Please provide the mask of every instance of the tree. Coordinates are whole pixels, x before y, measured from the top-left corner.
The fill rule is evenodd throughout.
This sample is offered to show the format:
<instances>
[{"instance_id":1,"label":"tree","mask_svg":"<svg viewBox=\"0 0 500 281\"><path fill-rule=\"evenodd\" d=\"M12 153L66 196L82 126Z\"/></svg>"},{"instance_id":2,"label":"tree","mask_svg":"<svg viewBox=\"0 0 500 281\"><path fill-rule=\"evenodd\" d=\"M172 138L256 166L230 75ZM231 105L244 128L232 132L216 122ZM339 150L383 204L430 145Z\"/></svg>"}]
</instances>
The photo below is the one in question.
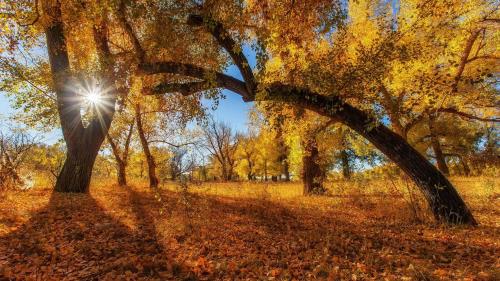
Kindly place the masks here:
<instances>
[{"instance_id":1,"label":"tree","mask_svg":"<svg viewBox=\"0 0 500 281\"><path fill-rule=\"evenodd\" d=\"M54 86L57 97L58 109L60 122L67 148L66 160L57 179L55 190L61 192L88 192L92 170L97 154L110 126L115 109L116 91L113 62L108 61L113 57L108 44L108 28L107 23L104 19L107 15L98 15L101 20L92 29L95 49L98 55L102 68L100 75L102 80L85 89L74 90L73 85L76 77L72 75L63 18L63 11L60 2L43 2L43 10L46 16L50 18L50 22L45 27L45 31ZM80 110L85 99L81 97L82 93L77 90L83 91L83 96L95 95L99 91L101 101L97 103L90 102L90 118L86 127L83 121L83 117Z\"/></svg>"},{"instance_id":2,"label":"tree","mask_svg":"<svg viewBox=\"0 0 500 281\"><path fill-rule=\"evenodd\" d=\"M231 128L226 124L210 119L206 127L203 127L205 146L214 159L220 165L221 171L221 177L223 181L229 181L233 179L233 175L236 159L236 151L239 145L238 140L238 136L232 132Z\"/></svg>"},{"instance_id":3,"label":"tree","mask_svg":"<svg viewBox=\"0 0 500 281\"><path fill-rule=\"evenodd\" d=\"M271 100L292 103L300 107L314 111L323 116L336 119L345 124L360 134L372 143L411 177L422 190L437 220L452 223L476 224L474 218L461 198L450 182L431 164L417 151L400 136L378 122L375 118L345 102L342 92L349 94L350 88L360 84L353 80L341 87L327 87L320 85L320 93L311 84L293 85L275 81L259 85L241 48L226 30L225 25L214 19L208 12L203 15L192 15L187 22L193 26L204 26L214 37L217 42L231 57L243 76L244 81L238 80L225 74L194 65L172 61L143 62L138 66L144 74L170 73L194 78L198 81L166 85L170 91L183 91L186 95L200 90L200 85L226 88L241 95L245 101L260 100ZM367 65L370 61L376 62L379 57L386 54L378 49L372 56L369 61L364 61L364 71L353 70L359 74L370 73L375 64ZM207 82L206 73L214 73L212 83ZM272 46L288 46L288 42L280 42ZM352 76L352 71L343 72L344 78ZM331 92L335 94L325 95L321 92ZM318 69L310 68L314 73L318 73ZM353 89L352 94L359 92L359 89ZM280 26L277 31L286 24L282 21ZM279 37L287 40L291 37ZM360 81L363 86L366 81ZM157 92L164 94L164 90Z\"/></svg>"},{"instance_id":4,"label":"tree","mask_svg":"<svg viewBox=\"0 0 500 281\"><path fill-rule=\"evenodd\" d=\"M107 140L110 146L116 162L117 176L117 182L119 186L126 186L127 184L126 169L128 165L129 153L132 136L133 131L135 123L135 118L130 119L128 120L124 120L123 124L117 124L119 120L115 120L113 127L107 134Z\"/></svg>"},{"instance_id":5,"label":"tree","mask_svg":"<svg viewBox=\"0 0 500 281\"><path fill-rule=\"evenodd\" d=\"M20 167L25 164L30 152L33 150L37 142L36 138L24 131L19 129L14 129L11 133L7 134L6 132L0 131L0 188L6 188L10 186L17 186L23 184L23 180L19 172Z\"/></svg>"}]
</instances>

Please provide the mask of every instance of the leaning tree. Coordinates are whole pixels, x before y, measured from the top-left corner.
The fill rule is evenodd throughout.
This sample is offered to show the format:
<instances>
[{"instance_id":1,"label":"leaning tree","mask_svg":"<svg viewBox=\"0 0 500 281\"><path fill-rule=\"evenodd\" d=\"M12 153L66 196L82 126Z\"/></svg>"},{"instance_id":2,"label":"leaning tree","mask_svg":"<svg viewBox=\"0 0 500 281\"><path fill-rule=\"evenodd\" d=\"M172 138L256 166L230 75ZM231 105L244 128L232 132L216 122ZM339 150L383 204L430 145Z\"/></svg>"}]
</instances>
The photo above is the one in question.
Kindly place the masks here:
<instances>
[{"instance_id":1,"label":"leaning tree","mask_svg":"<svg viewBox=\"0 0 500 281\"><path fill-rule=\"evenodd\" d=\"M199 14L191 14L186 22L194 29L201 27L213 36L214 40L221 48L225 50L239 70L243 79L238 79L216 70L190 63L185 63L180 60L155 58L155 60L142 59L137 67L145 75L168 74L186 77L184 81L177 83L159 83L149 93L164 94L170 92L178 92L188 95L211 88L223 88L240 95L244 101L275 101L289 103L315 112L321 115L338 120L352 129L367 139L412 178L423 193L436 219L443 222L475 225L476 222L468 208L448 179L441 173L404 139L381 123L369 113L353 106L343 98L342 88L337 88L337 92L327 92L321 89L321 85L314 87L302 84L297 85L288 80L286 82L274 81L268 82L266 75L255 75L239 41L233 38L235 34L244 37L245 30L238 34L236 29L229 31L211 8L198 7ZM128 33L137 53L145 53L140 41L131 29ZM258 34L257 38L263 51L257 53L267 53L266 45L260 36L281 36L269 31L270 34ZM259 25L259 20L266 22L265 14L254 24ZM347 76L355 77L360 73L348 73ZM383 50L379 50L375 55L383 55ZM353 87L346 85L345 90ZM355 85L357 80L352 80ZM368 71L364 70L363 75Z\"/></svg>"}]
</instances>

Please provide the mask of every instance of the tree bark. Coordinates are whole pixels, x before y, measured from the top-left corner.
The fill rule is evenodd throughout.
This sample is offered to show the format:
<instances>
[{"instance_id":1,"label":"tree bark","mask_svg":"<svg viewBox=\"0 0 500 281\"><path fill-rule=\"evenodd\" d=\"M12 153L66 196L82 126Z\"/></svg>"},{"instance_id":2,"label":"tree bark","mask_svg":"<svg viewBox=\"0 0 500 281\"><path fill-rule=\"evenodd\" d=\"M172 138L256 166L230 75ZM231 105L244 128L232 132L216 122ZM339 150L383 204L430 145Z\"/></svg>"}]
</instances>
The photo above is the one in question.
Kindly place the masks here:
<instances>
[{"instance_id":1,"label":"tree bark","mask_svg":"<svg viewBox=\"0 0 500 281\"><path fill-rule=\"evenodd\" d=\"M439 138L435 131L434 122L434 118L433 116L429 116L429 128L430 134L431 146L433 150L437 165L438 168L444 175L449 176L449 169L440 143Z\"/></svg>"},{"instance_id":2,"label":"tree bark","mask_svg":"<svg viewBox=\"0 0 500 281\"><path fill-rule=\"evenodd\" d=\"M67 149L66 159L61 171L57 178L55 190L59 192L74 192L83 193L88 191L93 166L100 147L110 126L113 117L116 98L116 87L112 86L110 91L103 94L103 102L98 113L100 118L94 117L87 127L83 126L80 110L80 97L72 90L73 79L71 71L61 13L60 1L44 2L43 8L45 13L50 16L51 22L45 29L46 38L50 64L57 100L57 104L60 122ZM110 58L110 51L107 45L107 32L105 24L101 22L101 26L94 26L94 37L100 61L105 66L106 72L102 75L112 84L115 80L112 66L105 63ZM107 56L107 60L102 59Z\"/></svg>"},{"instance_id":3,"label":"tree bark","mask_svg":"<svg viewBox=\"0 0 500 281\"><path fill-rule=\"evenodd\" d=\"M353 107L336 97L328 97L317 94L306 89L280 84L276 84L268 88L271 99L293 103L328 117L337 119L364 137L401 168L417 185L423 193L437 221L453 224L463 224L476 225L477 223L465 203L448 179L400 136L378 122L362 111Z\"/></svg>"},{"instance_id":4,"label":"tree bark","mask_svg":"<svg viewBox=\"0 0 500 281\"><path fill-rule=\"evenodd\" d=\"M140 140L147 163L148 167L148 173L150 184L150 188L158 188L159 181L156 175L156 164L153 156L149 148L149 144L146 138L142 121L141 108L138 103L135 108L136 119L137 129Z\"/></svg>"},{"instance_id":5,"label":"tree bark","mask_svg":"<svg viewBox=\"0 0 500 281\"><path fill-rule=\"evenodd\" d=\"M320 194L326 192L323 186L324 174L321 167L319 163L319 152L317 143L315 137L302 141L303 151L302 162L303 166L302 169L303 191L303 195Z\"/></svg>"}]
</instances>

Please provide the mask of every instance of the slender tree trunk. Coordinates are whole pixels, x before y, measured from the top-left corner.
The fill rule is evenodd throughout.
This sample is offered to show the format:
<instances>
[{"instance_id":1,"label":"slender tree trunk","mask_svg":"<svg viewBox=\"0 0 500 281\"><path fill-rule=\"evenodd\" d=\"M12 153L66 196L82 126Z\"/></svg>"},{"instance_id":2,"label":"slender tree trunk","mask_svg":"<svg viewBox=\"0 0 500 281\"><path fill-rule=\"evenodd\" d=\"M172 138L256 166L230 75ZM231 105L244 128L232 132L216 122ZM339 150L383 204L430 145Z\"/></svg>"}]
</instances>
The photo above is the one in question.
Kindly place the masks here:
<instances>
[{"instance_id":1,"label":"slender tree trunk","mask_svg":"<svg viewBox=\"0 0 500 281\"><path fill-rule=\"evenodd\" d=\"M431 144L435 157L438 169L445 175L448 176L449 174L449 170L439 139L435 132L434 121L434 117L430 116L429 119L429 127Z\"/></svg>"},{"instance_id":2,"label":"slender tree trunk","mask_svg":"<svg viewBox=\"0 0 500 281\"><path fill-rule=\"evenodd\" d=\"M278 144L278 148L279 152L278 160L281 164L282 168L282 173L285 177L285 181L290 181L290 177L289 166L288 160L289 148L285 142L283 136L282 124L280 121L277 125L276 132L276 140ZM281 179L281 174L280 177Z\"/></svg>"},{"instance_id":3,"label":"slender tree trunk","mask_svg":"<svg viewBox=\"0 0 500 281\"><path fill-rule=\"evenodd\" d=\"M128 160L129 148L132 134L133 130L134 123L132 122L129 129L125 142L124 146L123 153L120 153L120 150L117 144L113 140L109 134L107 134L107 138L112 150L116 163L117 177L117 181L119 186L127 186L126 171Z\"/></svg>"},{"instance_id":4,"label":"slender tree trunk","mask_svg":"<svg viewBox=\"0 0 500 281\"><path fill-rule=\"evenodd\" d=\"M264 162L264 177L266 182L268 181L268 177L267 164L267 158Z\"/></svg>"},{"instance_id":5,"label":"slender tree trunk","mask_svg":"<svg viewBox=\"0 0 500 281\"><path fill-rule=\"evenodd\" d=\"M117 175L118 185L121 186L125 186L127 185L126 172L126 164L122 161L121 161L117 163Z\"/></svg>"},{"instance_id":6,"label":"slender tree trunk","mask_svg":"<svg viewBox=\"0 0 500 281\"><path fill-rule=\"evenodd\" d=\"M288 161L288 159L287 159L283 161L283 168L284 178L285 176L284 181L289 182L291 180L290 175L290 169Z\"/></svg>"},{"instance_id":7,"label":"slender tree trunk","mask_svg":"<svg viewBox=\"0 0 500 281\"><path fill-rule=\"evenodd\" d=\"M465 203L448 179L441 173L423 156L411 146L401 137L360 110L353 107L336 97L326 97L305 89L279 84L271 86L268 90L272 95L272 99L292 103L316 112L322 115L336 119L350 127L368 140L383 153L400 167L417 185L423 193L437 221L455 224L465 224L476 225L477 223Z\"/></svg>"},{"instance_id":8,"label":"slender tree trunk","mask_svg":"<svg viewBox=\"0 0 500 281\"><path fill-rule=\"evenodd\" d=\"M471 172L470 168L467 162L464 158L463 156L459 156L459 160L462 165L464 171L464 175L466 176L470 176Z\"/></svg>"},{"instance_id":9,"label":"slender tree trunk","mask_svg":"<svg viewBox=\"0 0 500 281\"><path fill-rule=\"evenodd\" d=\"M340 154L342 165L342 170L344 179L348 179L347 180L351 178L351 169L349 161L349 157L348 152L344 149L345 150L341 150Z\"/></svg>"},{"instance_id":10,"label":"slender tree trunk","mask_svg":"<svg viewBox=\"0 0 500 281\"><path fill-rule=\"evenodd\" d=\"M137 129L139 137L147 163L148 167L148 174L150 182L150 188L158 188L159 181L156 175L156 164L153 156L149 148L149 144L146 138L142 121L141 109L139 104L137 104L135 113L136 115L136 119Z\"/></svg>"},{"instance_id":11,"label":"slender tree trunk","mask_svg":"<svg viewBox=\"0 0 500 281\"><path fill-rule=\"evenodd\" d=\"M321 167L319 163L319 152L317 143L314 137L306 140L302 141L303 151L302 162L303 166L302 169L303 191L303 195L320 194L326 192L323 186L324 174Z\"/></svg>"}]
</instances>

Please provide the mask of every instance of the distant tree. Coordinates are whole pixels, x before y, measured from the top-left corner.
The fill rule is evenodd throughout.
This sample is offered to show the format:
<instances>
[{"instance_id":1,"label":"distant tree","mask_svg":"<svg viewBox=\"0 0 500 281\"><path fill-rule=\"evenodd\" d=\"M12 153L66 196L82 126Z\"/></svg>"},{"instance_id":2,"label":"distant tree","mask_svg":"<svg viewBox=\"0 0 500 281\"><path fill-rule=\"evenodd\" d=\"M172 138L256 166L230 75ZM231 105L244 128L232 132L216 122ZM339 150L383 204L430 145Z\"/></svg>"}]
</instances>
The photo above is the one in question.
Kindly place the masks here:
<instances>
[{"instance_id":1,"label":"distant tree","mask_svg":"<svg viewBox=\"0 0 500 281\"><path fill-rule=\"evenodd\" d=\"M31 152L35 147L37 143L37 138L20 129L12 129L9 133L0 131L0 188L15 187L23 184L23 179L19 172L19 170L23 164L25 164Z\"/></svg>"},{"instance_id":2,"label":"distant tree","mask_svg":"<svg viewBox=\"0 0 500 281\"><path fill-rule=\"evenodd\" d=\"M221 122L216 122L213 118L209 120L207 125L203 127L205 146L208 151L219 165L221 170L221 177L223 181L228 181L233 179L236 160L236 151L239 145L237 134L233 133L231 127L226 124Z\"/></svg>"},{"instance_id":3,"label":"distant tree","mask_svg":"<svg viewBox=\"0 0 500 281\"><path fill-rule=\"evenodd\" d=\"M113 126L110 130L107 135L107 139L116 162L117 178L117 182L119 186L127 186L127 173L126 169L128 165L129 154L133 131L135 123L135 118L123 118L126 120L120 120L123 116L119 116L118 120L114 120Z\"/></svg>"}]
</instances>

